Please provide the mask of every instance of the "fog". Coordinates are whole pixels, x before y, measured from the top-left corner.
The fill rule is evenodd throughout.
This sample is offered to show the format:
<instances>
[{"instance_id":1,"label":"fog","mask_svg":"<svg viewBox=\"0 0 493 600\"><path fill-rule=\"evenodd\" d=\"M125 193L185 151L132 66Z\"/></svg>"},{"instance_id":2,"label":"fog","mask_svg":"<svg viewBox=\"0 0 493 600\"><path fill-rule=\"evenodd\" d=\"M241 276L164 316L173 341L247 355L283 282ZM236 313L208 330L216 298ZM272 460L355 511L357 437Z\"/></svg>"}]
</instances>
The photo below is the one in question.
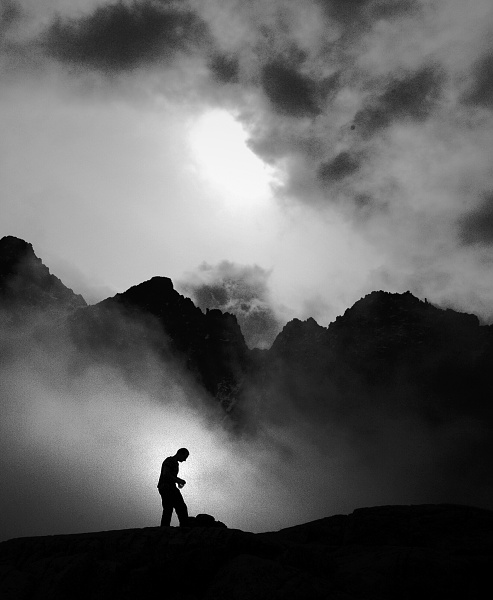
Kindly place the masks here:
<instances>
[{"instance_id":1,"label":"fog","mask_svg":"<svg viewBox=\"0 0 493 600\"><path fill-rule=\"evenodd\" d=\"M158 526L161 513L160 499L156 486L162 460L184 445L190 450L189 460L181 465L180 475L188 482L182 491L191 515L207 512L230 527L254 532L275 530L337 513L350 513L357 507L385 504L456 502L493 508L491 472L491 425L479 418L450 414L439 423L428 421L411 405L392 397L372 404L367 397L356 397L340 407L337 390L328 393L324 404L301 407L277 387L260 402L253 387L244 409L254 426L246 431L231 428L223 412L176 364L164 363L144 347L134 356L136 368L129 368L128 355L114 353L107 361L76 348L59 315L37 314L19 326L2 315L0 382L2 417L0 426L1 478L0 507L3 515L0 538ZM306 381L306 398L310 398L310 381Z\"/></svg>"},{"instance_id":2,"label":"fog","mask_svg":"<svg viewBox=\"0 0 493 600\"><path fill-rule=\"evenodd\" d=\"M216 309L234 314L237 319L247 344L251 348L269 348L282 327L282 317L275 311L280 312L273 302L270 293L269 281L270 273L256 265L252 266L240 265L223 260L220 264L214 266L204 263L193 273L187 273L185 278L177 283L177 287L182 294L191 298L196 306L203 310L210 309Z\"/></svg>"},{"instance_id":3,"label":"fog","mask_svg":"<svg viewBox=\"0 0 493 600\"><path fill-rule=\"evenodd\" d=\"M3 326L3 339L0 392L2 399L1 446L2 481L1 506L3 516L0 538L134 527L158 526L160 519L160 499L156 486L162 460L182 446L188 447L191 453L188 461L182 465L181 476L188 481L183 491L191 515L207 512L232 527L255 531L275 529L292 524L317 513L317 503L306 500L309 495L307 485L316 484L307 470L307 456L294 450L309 445L284 431L266 430L251 440L234 437L223 424L224 415L214 408L188 380L180 384L172 366L150 366L146 381L134 387L120 368L96 364L73 346L61 327L56 337L46 337L45 325L37 320L21 331ZM294 494L290 480L293 476L299 479Z\"/></svg>"}]
</instances>

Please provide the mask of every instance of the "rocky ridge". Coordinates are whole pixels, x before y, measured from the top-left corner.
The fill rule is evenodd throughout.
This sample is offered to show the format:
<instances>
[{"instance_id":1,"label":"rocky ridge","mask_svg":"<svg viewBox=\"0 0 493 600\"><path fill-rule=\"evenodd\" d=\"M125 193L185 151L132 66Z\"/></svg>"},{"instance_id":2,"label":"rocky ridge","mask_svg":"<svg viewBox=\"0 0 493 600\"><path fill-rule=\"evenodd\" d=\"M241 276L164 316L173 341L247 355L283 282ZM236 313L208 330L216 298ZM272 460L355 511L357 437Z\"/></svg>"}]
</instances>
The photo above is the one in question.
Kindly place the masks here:
<instances>
[{"instance_id":1,"label":"rocky ridge","mask_svg":"<svg viewBox=\"0 0 493 600\"><path fill-rule=\"evenodd\" d=\"M164 361L173 360L193 374L206 391L216 398L226 412L231 408L232 398L237 397L250 363L249 351L235 316L218 310L208 310L204 313L193 304L192 300L181 295L174 289L172 281L164 277L155 277L97 304L75 312L70 319L71 335L79 347L94 355L104 348L109 355L121 356L122 350L130 353L139 345L144 345Z\"/></svg>"},{"instance_id":2,"label":"rocky ridge","mask_svg":"<svg viewBox=\"0 0 493 600\"><path fill-rule=\"evenodd\" d=\"M35 254L32 245L18 238L11 236L7 236L0 239L0 302L3 307L10 310L23 311L27 309L45 309L62 308L68 310L73 310L80 307L85 307L86 303L82 296L75 293L64 285L55 275L51 274L49 270Z\"/></svg>"},{"instance_id":3,"label":"rocky ridge","mask_svg":"<svg viewBox=\"0 0 493 600\"><path fill-rule=\"evenodd\" d=\"M137 597L143 600L162 598L181 600L388 600L420 600L424 599L473 600L482 597L488 586L493 562L493 512L459 505L403 505L361 508L348 515L337 515L274 532L254 534L233 529L208 527L150 528L14 539L0 543L0 595L5 600L71 599L76 600L116 599L123 600Z\"/></svg>"},{"instance_id":4,"label":"rocky ridge","mask_svg":"<svg viewBox=\"0 0 493 600\"><path fill-rule=\"evenodd\" d=\"M410 292L400 294L376 291L361 299L326 328L319 325L312 319L302 322L296 319L288 323L278 336L269 352L265 354L265 367L258 387L267 390L264 402L279 394L289 395L303 411L310 411L310 407L346 405L358 398L376 405L393 397L395 402L407 404L427 413L427 419L438 420L454 414L465 414L493 420L493 406L487 400L493 394L493 381L489 374L493 358L493 326L480 325L476 316L434 306L413 296Z\"/></svg>"},{"instance_id":5,"label":"rocky ridge","mask_svg":"<svg viewBox=\"0 0 493 600\"><path fill-rule=\"evenodd\" d=\"M476 316L439 308L406 292L402 294L375 291L361 299L326 328L311 318L305 321L295 319L285 325L268 351L249 350L235 316L215 309L203 311L175 290L169 278L155 277L93 306L86 306L84 300L63 285L36 256L30 244L10 236L0 240L0 305L8 311L27 313L38 309L63 310L71 338L79 349L100 362L107 361L124 370L138 372L151 354L164 364L170 361L192 374L199 386L218 403L231 420L246 426L246 421L268 417L271 410L278 411L277 398L283 398L305 414L331 417L336 409L341 414L356 401L376 406L385 403L411 407L431 423L438 423L452 415L463 415L477 419L493 420L491 365L493 361L493 326L480 325ZM256 406L245 418L243 405Z\"/></svg>"}]
</instances>

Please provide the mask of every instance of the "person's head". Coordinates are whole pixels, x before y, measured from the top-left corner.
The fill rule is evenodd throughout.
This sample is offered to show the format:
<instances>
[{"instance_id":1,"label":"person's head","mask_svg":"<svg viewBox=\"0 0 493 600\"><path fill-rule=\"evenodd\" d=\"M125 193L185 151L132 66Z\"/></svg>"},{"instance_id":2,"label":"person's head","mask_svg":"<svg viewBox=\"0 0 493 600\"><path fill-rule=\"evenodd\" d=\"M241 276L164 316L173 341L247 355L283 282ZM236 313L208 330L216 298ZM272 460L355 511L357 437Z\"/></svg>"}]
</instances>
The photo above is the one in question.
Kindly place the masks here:
<instances>
[{"instance_id":1,"label":"person's head","mask_svg":"<svg viewBox=\"0 0 493 600\"><path fill-rule=\"evenodd\" d=\"M177 460L180 462L186 461L189 455L189 453L188 449L184 448L181 448L177 451L176 456Z\"/></svg>"}]
</instances>

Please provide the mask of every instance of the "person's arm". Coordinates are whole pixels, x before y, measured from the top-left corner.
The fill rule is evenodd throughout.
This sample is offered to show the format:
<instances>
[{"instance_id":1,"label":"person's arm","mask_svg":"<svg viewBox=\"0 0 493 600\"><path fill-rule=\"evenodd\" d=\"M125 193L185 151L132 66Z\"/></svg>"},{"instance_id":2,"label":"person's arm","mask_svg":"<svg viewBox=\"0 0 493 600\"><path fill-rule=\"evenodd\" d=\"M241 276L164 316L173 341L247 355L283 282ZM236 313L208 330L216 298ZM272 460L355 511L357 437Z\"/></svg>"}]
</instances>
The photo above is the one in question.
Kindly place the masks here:
<instances>
[{"instance_id":1,"label":"person's arm","mask_svg":"<svg viewBox=\"0 0 493 600\"><path fill-rule=\"evenodd\" d=\"M170 467L165 463L164 463L162 467L162 478L164 478L172 481L177 484L181 487L186 484L185 480L182 479L178 477L173 474Z\"/></svg>"}]
</instances>

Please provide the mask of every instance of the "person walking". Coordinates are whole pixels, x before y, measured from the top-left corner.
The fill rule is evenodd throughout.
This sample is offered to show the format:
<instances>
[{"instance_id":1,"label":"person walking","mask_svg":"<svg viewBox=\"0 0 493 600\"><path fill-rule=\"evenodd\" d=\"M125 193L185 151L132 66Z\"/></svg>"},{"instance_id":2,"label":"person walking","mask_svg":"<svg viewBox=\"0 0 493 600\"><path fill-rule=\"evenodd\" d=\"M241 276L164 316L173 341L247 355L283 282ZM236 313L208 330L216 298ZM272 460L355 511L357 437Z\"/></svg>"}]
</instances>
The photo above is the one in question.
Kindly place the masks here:
<instances>
[{"instance_id":1,"label":"person walking","mask_svg":"<svg viewBox=\"0 0 493 600\"><path fill-rule=\"evenodd\" d=\"M162 506L163 510L161 522L161 526L169 526L171 521L173 510L175 510L181 527L186 526L188 521L188 510L179 488L183 488L186 482L182 479L178 477L179 467L179 463L186 461L189 455L188 449L184 448L180 448L174 456L167 457L162 464L161 471L157 487L162 499Z\"/></svg>"}]
</instances>

